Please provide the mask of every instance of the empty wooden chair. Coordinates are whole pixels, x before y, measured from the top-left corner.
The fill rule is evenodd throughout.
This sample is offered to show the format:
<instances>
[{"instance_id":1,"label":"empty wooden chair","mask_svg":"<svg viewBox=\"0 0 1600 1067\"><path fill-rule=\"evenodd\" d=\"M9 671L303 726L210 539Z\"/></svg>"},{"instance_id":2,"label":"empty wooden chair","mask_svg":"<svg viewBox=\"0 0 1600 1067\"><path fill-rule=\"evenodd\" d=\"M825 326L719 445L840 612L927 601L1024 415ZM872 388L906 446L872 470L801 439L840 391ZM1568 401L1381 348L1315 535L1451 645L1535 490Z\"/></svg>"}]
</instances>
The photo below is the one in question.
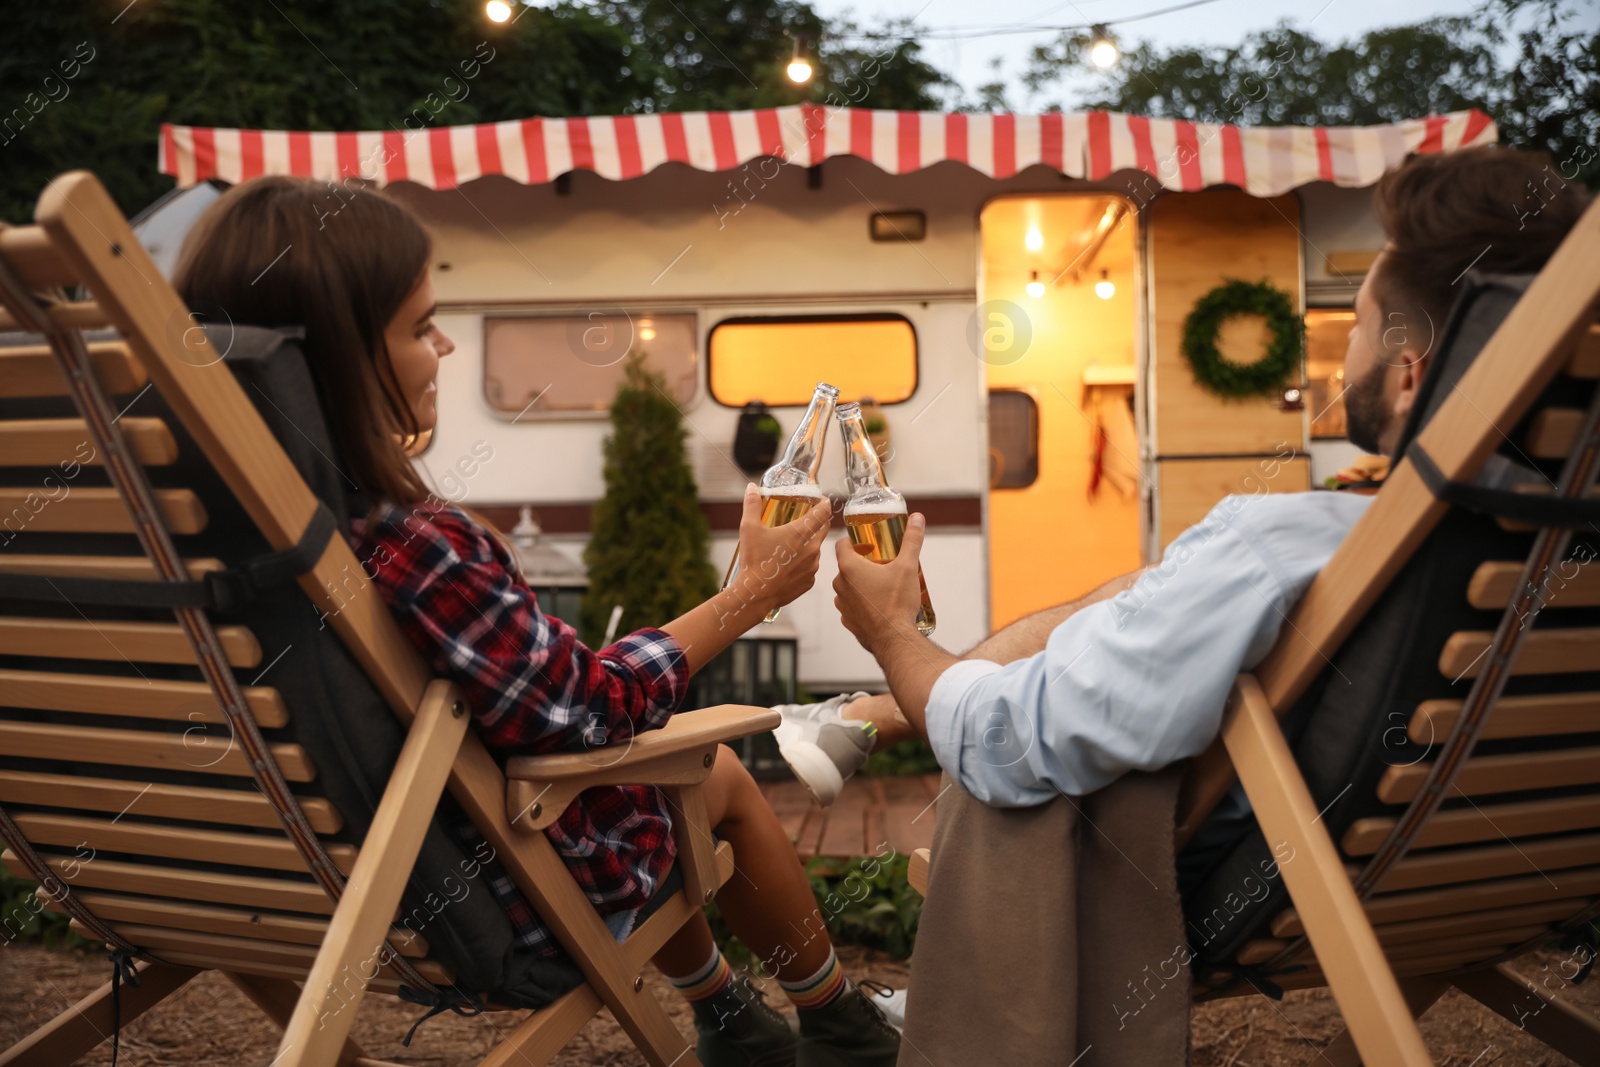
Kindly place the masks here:
<instances>
[{"instance_id":1,"label":"empty wooden chair","mask_svg":"<svg viewBox=\"0 0 1600 1067\"><path fill-rule=\"evenodd\" d=\"M604 1005L653 1065L696 1063L692 1047L642 985L641 968L732 872L730 846L713 844L701 790L719 742L772 728L776 712L729 706L682 715L620 751L511 758L503 768L468 728L467 706L454 683L433 677L363 573L345 538L342 479L303 359L290 333L196 324L95 177L76 171L50 183L32 225L0 229L0 386L0 822L8 871L39 880L42 906L71 914L73 929L114 949L116 977L0 1056L0 1065L68 1064L205 969L220 969L285 1030L276 1064L378 1064L346 1037L368 988L463 1012L538 1007L496 1027L505 1037L482 1063L545 1063ZM662 784L674 806L679 863L633 932L618 944L541 831L582 788L615 783ZM509 878L566 951L556 962L518 950L489 879Z\"/></svg>"},{"instance_id":2,"label":"empty wooden chair","mask_svg":"<svg viewBox=\"0 0 1600 1067\"><path fill-rule=\"evenodd\" d=\"M1469 277L1440 342L1399 462L1369 510L1307 592L1268 659L1236 682L1218 741L1189 770L1179 808L1180 850L1206 825L1207 853L1180 852L1197 996L1212 997L1328 985L1349 1029L1325 1054L1331 1063L1408 1064L1431 1063L1413 1018L1454 985L1582 1064L1600 1064L1600 1021L1565 1004L1559 993L1594 957L1594 924L1600 915L1600 500L1593 489L1600 469L1600 206L1594 206L1536 278ZM1567 946L1536 990L1503 965L1532 949ZM1232 826L1206 821L1238 780L1256 815ZM925 888L929 856L913 857L912 883Z\"/></svg>"}]
</instances>

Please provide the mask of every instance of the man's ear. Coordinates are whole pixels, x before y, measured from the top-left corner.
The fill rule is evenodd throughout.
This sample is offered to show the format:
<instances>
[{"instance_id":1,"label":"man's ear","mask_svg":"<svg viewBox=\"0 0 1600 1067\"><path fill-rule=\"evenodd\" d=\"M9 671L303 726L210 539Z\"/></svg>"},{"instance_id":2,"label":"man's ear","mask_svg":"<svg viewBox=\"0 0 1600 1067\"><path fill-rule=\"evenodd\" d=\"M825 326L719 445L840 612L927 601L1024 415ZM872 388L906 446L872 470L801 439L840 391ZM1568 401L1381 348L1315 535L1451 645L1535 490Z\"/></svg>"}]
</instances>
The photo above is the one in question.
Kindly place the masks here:
<instances>
[{"instance_id":1,"label":"man's ear","mask_svg":"<svg viewBox=\"0 0 1600 1067\"><path fill-rule=\"evenodd\" d=\"M1397 422L1408 418L1414 406L1431 360L1428 353L1414 349L1406 348L1397 353L1395 360L1397 371L1397 389L1393 403L1393 414Z\"/></svg>"}]
</instances>

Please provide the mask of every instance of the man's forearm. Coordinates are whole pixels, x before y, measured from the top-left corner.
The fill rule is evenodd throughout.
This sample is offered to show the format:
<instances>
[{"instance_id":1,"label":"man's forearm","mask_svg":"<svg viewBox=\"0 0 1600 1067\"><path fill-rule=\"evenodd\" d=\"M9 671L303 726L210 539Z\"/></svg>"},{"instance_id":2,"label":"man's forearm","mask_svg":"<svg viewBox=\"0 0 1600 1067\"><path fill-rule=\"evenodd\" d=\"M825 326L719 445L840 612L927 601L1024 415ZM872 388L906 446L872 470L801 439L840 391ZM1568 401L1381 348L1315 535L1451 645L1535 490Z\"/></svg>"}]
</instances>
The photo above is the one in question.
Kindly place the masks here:
<instances>
[{"instance_id":1,"label":"man's forearm","mask_svg":"<svg viewBox=\"0 0 1600 1067\"><path fill-rule=\"evenodd\" d=\"M897 631L871 650L880 665L900 712L919 735L926 737L925 714L930 694L939 677L959 660L910 626Z\"/></svg>"},{"instance_id":2,"label":"man's forearm","mask_svg":"<svg viewBox=\"0 0 1600 1067\"><path fill-rule=\"evenodd\" d=\"M956 658L910 628L885 639L874 651L900 714L920 738L927 737L925 714L929 696L940 675L958 660L983 660L1006 664L1042 652L1052 632L1069 616L1087 606L1113 596L1134 584L1142 570L1116 577L1077 600L1028 615L987 638L963 656ZM884 714L884 724L892 723L892 709Z\"/></svg>"},{"instance_id":3,"label":"man's forearm","mask_svg":"<svg viewBox=\"0 0 1600 1067\"><path fill-rule=\"evenodd\" d=\"M1040 611L1016 621L982 641L961 658L969 660L984 660L1005 664L1034 655L1043 650L1053 630L1074 613L1090 605L1109 598L1132 586L1144 570L1140 569L1114 578L1077 600Z\"/></svg>"}]
</instances>

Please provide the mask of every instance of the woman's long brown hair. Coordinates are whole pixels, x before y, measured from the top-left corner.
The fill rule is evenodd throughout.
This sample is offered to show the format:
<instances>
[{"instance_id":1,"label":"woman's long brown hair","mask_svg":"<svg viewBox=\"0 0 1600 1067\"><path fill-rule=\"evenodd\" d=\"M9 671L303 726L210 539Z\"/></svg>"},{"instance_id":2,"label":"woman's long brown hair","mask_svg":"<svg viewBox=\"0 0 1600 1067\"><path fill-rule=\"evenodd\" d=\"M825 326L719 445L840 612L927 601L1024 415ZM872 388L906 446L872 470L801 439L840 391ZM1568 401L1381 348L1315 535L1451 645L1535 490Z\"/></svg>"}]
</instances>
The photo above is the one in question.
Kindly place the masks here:
<instances>
[{"instance_id":1,"label":"woman's long brown hair","mask_svg":"<svg viewBox=\"0 0 1600 1067\"><path fill-rule=\"evenodd\" d=\"M419 436L415 416L394 378L384 338L386 327L422 279L431 259L431 240L412 212L376 192L306 179L268 175L235 186L209 207L186 240L173 282L190 309L207 321L270 327L304 326L304 350L344 473L375 504L379 498L407 507L431 495L401 444Z\"/></svg>"}]
</instances>

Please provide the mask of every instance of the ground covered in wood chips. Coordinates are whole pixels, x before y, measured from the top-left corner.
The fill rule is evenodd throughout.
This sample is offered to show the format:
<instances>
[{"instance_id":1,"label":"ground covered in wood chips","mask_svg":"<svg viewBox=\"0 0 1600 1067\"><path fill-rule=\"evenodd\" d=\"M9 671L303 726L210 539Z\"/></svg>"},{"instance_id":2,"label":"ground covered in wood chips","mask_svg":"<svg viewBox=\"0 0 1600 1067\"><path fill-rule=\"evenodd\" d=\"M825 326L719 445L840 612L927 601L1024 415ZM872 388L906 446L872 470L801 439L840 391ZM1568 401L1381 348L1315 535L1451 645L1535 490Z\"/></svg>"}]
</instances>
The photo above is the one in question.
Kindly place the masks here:
<instances>
[{"instance_id":1,"label":"ground covered in wood chips","mask_svg":"<svg viewBox=\"0 0 1600 1067\"><path fill-rule=\"evenodd\" d=\"M266 1067L273 1058L277 1030L221 975L207 972L125 1029L119 1064L123 1067L213 1066L220 1067ZM1198 1007L1193 1024L1195 1067L1257 1067L1322 1063L1318 1051L1343 1028L1327 991L1289 993L1281 1003L1257 997L1216 1002ZM102 955L81 951L51 951L35 946L0 947L0 1051L109 978L109 966ZM384 995L366 999L352 1035L369 1055L420 1067L468 1067L494 1045L497 1027L507 1028L514 1016L496 1015L467 1019L443 1015L423 1025L409 1050L399 1042L421 1010ZM1428 1011L1421 1029L1439 1067L1543 1067L1570 1063L1503 1019L1454 990ZM553 1063L562 1067L610 1067L640 1063L626 1037L605 1012L592 1021ZM870 951L847 947L839 950L849 974L900 987L906 982L907 964ZM652 969L646 978L686 1036L693 1030L689 1011ZM1599 979L1561 994L1590 1010L1600 1010ZM1552 954L1519 965L1523 973L1539 978L1541 962L1555 969L1557 957ZM111 1063L109 1041L79 1062L89 1067ZM771 1001L787 1008L775 989ZM937 1050L926 1050L937 1063Z\"/></svg>"}]
</instances>

